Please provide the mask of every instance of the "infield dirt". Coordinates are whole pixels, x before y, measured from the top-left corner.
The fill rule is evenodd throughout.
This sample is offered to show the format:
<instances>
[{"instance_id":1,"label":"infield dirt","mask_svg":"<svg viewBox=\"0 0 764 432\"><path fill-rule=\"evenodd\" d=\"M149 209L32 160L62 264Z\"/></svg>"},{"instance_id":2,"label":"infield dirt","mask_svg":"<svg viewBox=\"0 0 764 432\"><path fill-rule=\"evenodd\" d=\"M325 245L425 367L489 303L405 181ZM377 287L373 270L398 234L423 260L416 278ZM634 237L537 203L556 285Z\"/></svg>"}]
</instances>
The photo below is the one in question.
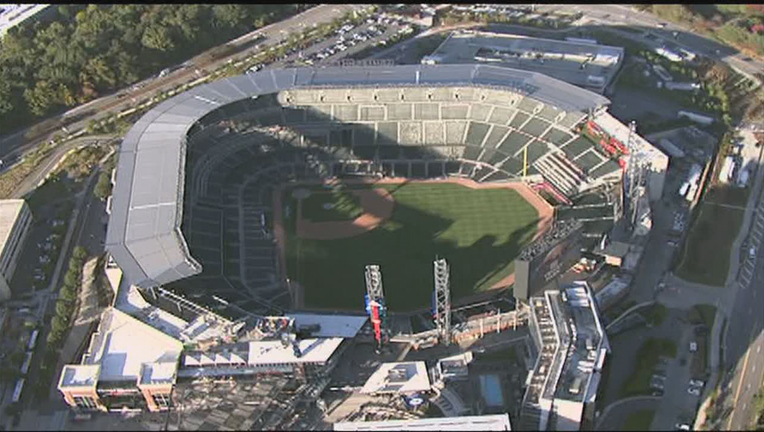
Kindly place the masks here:
<instances>
[{"instance_id":1,"label":"infield dirt","mask_svg":"<svg viewBox=\"0 0 764 432\"><path fill-rule=\"evenodd\" d=\"M314 222L301 218L299 200L292 197L288 192L302 186L323 184L319 182L285 184L274 192L274 229L283 273L289 276L297 308L321 310L362 310L364 289L363 273L365 264L379 264L382 268L386 297L391 310L406 311L428 307L433 287L432 262L436 254L445 257L451 265L452 300L465 301L488 290L511 286L513 282L513 260L521 249L547 229L552 220L553 208L524 183L481 184L465 179L412 180L398 178L341 180L342 185L361 198L364 213L354 220ZM284 218L284 208L289 208L289 218Z\"/></svg>"}]
</instances>

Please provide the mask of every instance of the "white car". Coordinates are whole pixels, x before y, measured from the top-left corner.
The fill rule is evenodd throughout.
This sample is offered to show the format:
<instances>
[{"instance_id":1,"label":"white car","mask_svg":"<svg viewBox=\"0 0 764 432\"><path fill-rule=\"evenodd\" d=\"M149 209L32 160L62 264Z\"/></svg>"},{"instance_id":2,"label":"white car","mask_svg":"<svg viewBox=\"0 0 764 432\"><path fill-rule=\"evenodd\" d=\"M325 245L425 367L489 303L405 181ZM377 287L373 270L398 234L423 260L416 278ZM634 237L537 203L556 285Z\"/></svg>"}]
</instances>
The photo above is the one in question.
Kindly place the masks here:
<instances>
[{"instance_id":1,"label":"white car","mask_svg":"<svg viewBox=\"0 0 764 432\"><path fill-rule=\"evenodd\" d=\"M702 388L705 384L702 380L698 380L692 379L689 382L690 386L696 387L698 388Z\"/></svg>"},{"instance_id":2,"label":"white car","mask_svg":"<svg viewBox=\"0 0 764 432\"><path fill-rule=\"evenodd\" d=\"M690 342L689 347L690 352L697 352L698 349L697 344L696 342Z\"/></svg>"},{"instance_id":3,"label":"white car","mask_svg":"<svg viewBox=\"0 0 764 432\"><path fill-rule=\"evenodd\" d=\"M752 246L749 250L749 258L751 259L755 259L756 255L756 247L754 247Z\"/></svg>"},{"instance_id":4,"label":"white car","mask_svg":"<svg viewBox=\"0 0 764 432\"><path fill-rule=\"evenodd\" d=\"M675 425L675 426L677 430L687 431L691 430L689 424L681 424L679 423Z\"/></svg>"},{"instance_id":5,"label":"white car","mask_svg":"<svg viewBox=\"0 0 764 432\"><path fill-rule=\"evenodd\" d=\"M688 391L689 394L700 397L700 389L693 387L689 387L687 391Z\"/></svg>"}]
</instances>

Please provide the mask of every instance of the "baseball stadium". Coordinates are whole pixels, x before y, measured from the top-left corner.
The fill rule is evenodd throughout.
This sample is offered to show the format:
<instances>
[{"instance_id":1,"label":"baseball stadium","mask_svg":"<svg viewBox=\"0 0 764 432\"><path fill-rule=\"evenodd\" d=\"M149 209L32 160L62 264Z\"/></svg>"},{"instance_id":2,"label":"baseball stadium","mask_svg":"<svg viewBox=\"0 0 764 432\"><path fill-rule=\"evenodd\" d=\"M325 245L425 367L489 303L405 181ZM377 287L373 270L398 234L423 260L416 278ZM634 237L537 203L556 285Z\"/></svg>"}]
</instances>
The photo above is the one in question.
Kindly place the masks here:
<instances>
[{"instance_id":1,"label":"baseball stadium","mask_svg":"<svg viewBox=\"0 0 764 432\"><path fill-rule=\"evenodd\" d=\"M583 124L610 104L607 98L541 74L496 66L454 65L358 66L269 70L220 80L175 96L146 113L124 138L120 151L106 246L128 279L159 303L168 292L233 319L249 314L277 314L289 309L361 311L364 307L364 265L378 264L384 272L387 307L403 312L431 307L434 258L447 258L451 269L451 294L455 303L472 301L487 293L513 287L513 260L554 221L555 209L549 201L567 204L557 217L590 215L591 233L603 233L603 223L612 225L612 206L597 206L602 187L620 182L623 174L617 157L605 151L585 133Z\"/></svg>"}]
</instances>

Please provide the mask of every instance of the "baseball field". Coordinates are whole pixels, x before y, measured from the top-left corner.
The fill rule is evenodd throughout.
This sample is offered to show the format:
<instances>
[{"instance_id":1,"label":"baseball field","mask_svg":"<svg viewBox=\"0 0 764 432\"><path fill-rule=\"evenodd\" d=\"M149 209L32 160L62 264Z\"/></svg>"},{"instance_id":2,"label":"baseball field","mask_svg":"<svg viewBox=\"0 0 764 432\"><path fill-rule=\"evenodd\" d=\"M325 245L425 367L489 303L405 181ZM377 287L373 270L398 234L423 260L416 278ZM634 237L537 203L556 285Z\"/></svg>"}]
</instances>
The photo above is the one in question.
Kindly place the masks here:
<instances>
[{"instance_id":1,"label":"baseball field","mask_svg":"<svg viewBox=\"0 0 764 432\"><path fill-rule=\"evenodd\" d=\"M509 286L512 281L513 261L521 249L531 241L541 227L551 219L551 208L524 185L483 185L468 181L411 181L388 179L372 183L364 181L338 183L333 185L305 184L286 185L277 192L275 219L277 240L280 244L282 264L293 288L299 290L298 305L308 309L363 310L365 288L364 265L377 264L381 267L385 294L390 310L402 312L430 307L433 288L433 261L437 256L446 258L450 265L452 301L457 301L490 289Z\"/></svg>"}]
</instances>

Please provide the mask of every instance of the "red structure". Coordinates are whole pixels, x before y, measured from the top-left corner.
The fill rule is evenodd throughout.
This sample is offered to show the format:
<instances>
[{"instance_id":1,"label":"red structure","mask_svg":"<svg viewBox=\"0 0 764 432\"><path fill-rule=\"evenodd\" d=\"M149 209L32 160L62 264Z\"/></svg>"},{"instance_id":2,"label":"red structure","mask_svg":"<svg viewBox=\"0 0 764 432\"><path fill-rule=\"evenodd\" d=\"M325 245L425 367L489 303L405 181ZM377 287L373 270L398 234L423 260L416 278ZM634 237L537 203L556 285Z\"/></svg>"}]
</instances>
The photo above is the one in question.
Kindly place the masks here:
<instances>
[{"instance_id":1,"label":"red structure","mask_svg":"<svg viewBox=\"0 0 764 432\"><path fill-rule=\"evenodd\" d=\"M610 155L616 157L620 154L629 154L628 148L616 138L611 137L606 133L593 121L589 120L586 124L586 128L587 132L596 138L600 138L599 143L602 148Z\"/></svg>"},{"instance_id":2,"label":"red structure","mask_svg":"<svg viewBox=\"0 0 764 432\"><path fill-rule=\"evenodd\" d=\"M368 302L372 312L371 321L374 327L375 339L380 347L382 344L381 320L380 313L380 305L378 302L371 300L373 301Z\"/></svg>"}]
</instances>

